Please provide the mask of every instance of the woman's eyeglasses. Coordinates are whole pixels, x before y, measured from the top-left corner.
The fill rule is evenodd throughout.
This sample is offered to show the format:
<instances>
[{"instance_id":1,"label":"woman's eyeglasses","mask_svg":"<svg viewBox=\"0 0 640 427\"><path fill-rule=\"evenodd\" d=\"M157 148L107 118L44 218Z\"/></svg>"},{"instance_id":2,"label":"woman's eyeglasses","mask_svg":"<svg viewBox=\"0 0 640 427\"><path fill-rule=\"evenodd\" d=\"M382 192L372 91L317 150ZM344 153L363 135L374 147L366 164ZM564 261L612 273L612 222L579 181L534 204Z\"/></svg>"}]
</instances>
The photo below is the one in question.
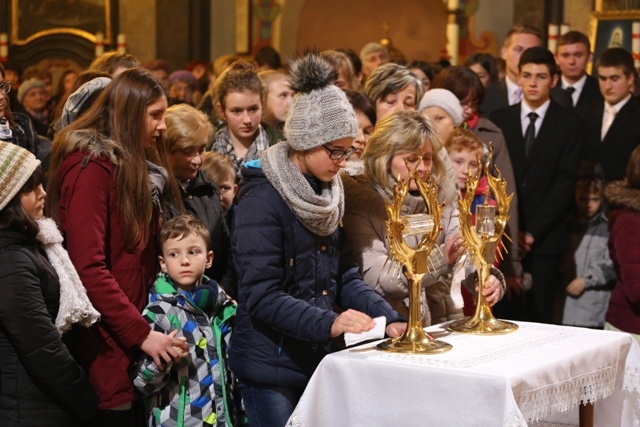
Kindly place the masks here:
<instances>
[{"instance_id":1,"label":"woman's eyeglasses","mask_svg":"<svg viewBox=\"0 0 640 427\"><path fill-rule=\"evenodd\" d=\"M344 158L347 160L351 157L356 150L356 147L350 147L346 150L332 149L323 144L322 147L329 152L329 157L331 160L338 161Z\"/></svg>"},{"instance_id":2,"label":"woman's eyeglasses","mask_svg":"<svg viewBox=\"0 0 640 427\"><path fill-rule=\"evenodd\" d=\"M7 94L11 91L12 86L12 82L1 82L0 85L0 92Z\"/></svg>"}]
</instances>

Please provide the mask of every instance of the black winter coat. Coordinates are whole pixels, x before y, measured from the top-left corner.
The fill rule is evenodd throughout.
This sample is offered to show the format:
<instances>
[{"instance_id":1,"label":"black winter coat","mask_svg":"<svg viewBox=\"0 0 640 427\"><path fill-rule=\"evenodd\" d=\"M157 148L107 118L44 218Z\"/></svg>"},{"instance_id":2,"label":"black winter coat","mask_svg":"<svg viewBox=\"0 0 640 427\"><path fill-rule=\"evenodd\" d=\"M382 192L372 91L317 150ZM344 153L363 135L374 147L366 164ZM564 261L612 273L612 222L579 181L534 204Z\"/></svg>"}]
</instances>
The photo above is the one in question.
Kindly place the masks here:
<instances>
[{"instance_id":1,"label":"black winter coat","mask_svg":"<svg viewBox=\"0 0 640 427\"><path fill-rule=\"evenodd\" d=\"M352 308L374 317L385 316L388 323L400 321L400 317L385 300L363 281L356 265L347 252L344 233L341 227L327 237L318 236L307 229L295 218L278 192L267 180L261 169L244 167L241 174L247 180L241 190L235 216L235 227L232 239L234 258L238 280L238 306L235 329L232 336L229 359L231 368L241 380L273 386L305 387L318 364L328 350L331 328L337 316L333 309L334 304L344 309Z\"/></svg>"},{"instance_id":2,"label":"black winter coat","mask_svg":"<svg viewBox=\"0 0 640 427\"><path fill-rule=\"evenodd\" d=\"M54 324L59 306L60 291L57 277L45 257L31 248L28 239L19 233L0 229L0 424L4 427L20 426L67 427L76 425L78 419L88 419L98 410L98 400L84 372L70 354Z\"/></svg>"},{"instance_id":3,"label":"black winter coat","mask_svg":"<svg viewBox=\"0 0 640 427\"><path fill-rule=\"evenodd\" d=\"M204 273L209 277L217 281L232 298L236 298L237 293L235 273L231 259L230 236L222 206L218 188L203 175L202 171L198 171L196 177L190 181L187 187L181 189L183 203L187 213L196 217L202 221L209 231L211 240L211 249L214 253L213 265ZM174 210L171 215L176 215L178 211Z\"/></svg>"}]
</instances>

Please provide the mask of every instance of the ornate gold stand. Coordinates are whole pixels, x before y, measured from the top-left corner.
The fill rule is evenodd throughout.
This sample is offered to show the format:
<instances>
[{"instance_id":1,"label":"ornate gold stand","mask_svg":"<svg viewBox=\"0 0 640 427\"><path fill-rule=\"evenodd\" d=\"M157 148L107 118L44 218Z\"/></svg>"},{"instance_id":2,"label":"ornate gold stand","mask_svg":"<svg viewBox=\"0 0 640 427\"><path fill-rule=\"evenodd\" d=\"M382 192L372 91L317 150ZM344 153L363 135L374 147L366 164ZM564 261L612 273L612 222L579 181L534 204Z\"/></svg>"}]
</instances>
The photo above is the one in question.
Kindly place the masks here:
<instances>
[{"instance_id":1,"label":"ornate gold stand","mask_svg":"<svg viewBox=\"0 0 640 427\"><path fill-rule=\"evenodd\" d=\"M436 340L424 331L421 320L421 290L422 278L430 269L428 264L429 254L434 247L440 249L435 245L440 229L439 225L443 207L437 201L437 187L431 175L423 182L414 169L404 183L399 179L395 186L393 204L387 207L388 220L387 221L388 237L392 255L395 261L402 265L402 271L408 280L409 294L409 315L407 328L404 334L397 338L390 339L378 345L378 349L390 352L416 354L431 354L447 352L452 348L451 344ZM410 232L411 225L401 219L400 215L404 200L412 180L416 182L418 188L427 205L433 221L429 230L421 229L415 232ZM422 238L415 249L410 248L404 240L404 235L423 234Z\"/></svg>"},{"instance_id":2,"label":"ornate gold stand","mask_svg":"<svg viewBox=\"0 0 640 427\"><path fill-rule=\"evenodd\" d=\"M490 274L490 268L495 260L497 249L505 230L506 224L509 218L508 213L509 206L513 195L506 196L506 182L501 176L500 171L496 168L498 177L494 177L488 173L490 160L492 156L492 147L490 146L489 154L487 160L482 169L496 200L497 208L494 219L488 230L479 232L472 222L471 207L481 173L476 177L468 176L465 197L459 200L459 208L460 230L478 274L478 293L476 309L474 316L455 321L447 325L447 329L455 332L492 335L509 333L518 329L518 325L510 322L498 320L493 316L491 308L482 292L485 283ZM486 199L483 207L488 207ZM475 221L480 221L479 216Z\"/></svg>"}]
</instances>

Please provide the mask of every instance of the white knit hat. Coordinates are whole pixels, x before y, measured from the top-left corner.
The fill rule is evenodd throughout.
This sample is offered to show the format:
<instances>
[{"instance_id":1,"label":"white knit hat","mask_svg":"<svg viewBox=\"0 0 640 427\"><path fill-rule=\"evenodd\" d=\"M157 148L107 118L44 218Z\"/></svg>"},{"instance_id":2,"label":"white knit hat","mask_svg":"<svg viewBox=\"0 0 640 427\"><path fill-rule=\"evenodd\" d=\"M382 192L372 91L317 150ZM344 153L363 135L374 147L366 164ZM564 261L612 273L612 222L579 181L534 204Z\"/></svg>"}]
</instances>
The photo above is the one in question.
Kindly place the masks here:
<instances>
[{"instance_id":1,"label":"white knit hat","mask_svg":"<svg viewBox=\"0 0 640 427\"><path fill-rule=\"evenodd\" d=\"M289 146L297 151L306 151L322 145L326 143L348 137L355 138L358 132L358 123L354 110L343 91L333 84L337 77L337 73L332 66L317 53L313 52L291 62L290 66L291 86L295 93L284 126L284 135Z\"/></svg>"},{"instance_id":2,"label":"white knit hat","mask_svg":"<svg viewBox=\"0 0 640 427\"><path fill-rule=\"evenodd\" d=\"M434 106L442 109L450 115L456 127L460 126L463 120L463 111L459 100L453 93L448 90L439 88L435 88L427 91L420 102L418 111L422 112L425 108Z\"/></svg>"},{"instance_id":3,"label":"white knit hat","mask_svg":"<svg viewBox=\"0 0 640 427\"><path fill-rule=\"evenodd\" d=\"M44 89L45 85L43 81L36 78L31 78L26 81L21 83L18 90L17 95L17 100L22 104L24 98L29 91L36 88L40 88Z\"/></svg>"},{"instance_id":4,"label":"white knit hat","mask_svg":"<svg viewBox=\"0 0 640 427\"><path fill-rule=\"evenodd\" d=\"M10 202L21 189L31 176L40 163L32 153L14 144L8 142L0 141L0 212Z\"/></svg>"}]
</instances>

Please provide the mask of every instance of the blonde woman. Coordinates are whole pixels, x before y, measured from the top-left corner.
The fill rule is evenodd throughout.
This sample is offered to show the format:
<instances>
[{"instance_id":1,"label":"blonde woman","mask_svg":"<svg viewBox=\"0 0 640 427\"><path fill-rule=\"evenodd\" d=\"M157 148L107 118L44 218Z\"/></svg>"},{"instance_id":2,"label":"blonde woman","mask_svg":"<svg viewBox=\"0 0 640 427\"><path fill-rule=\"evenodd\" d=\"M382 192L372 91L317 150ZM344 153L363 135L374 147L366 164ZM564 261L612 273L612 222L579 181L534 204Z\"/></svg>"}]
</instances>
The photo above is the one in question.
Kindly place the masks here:
<instances>
[{"instance_id":1,"label":"blonde woman","mask_svg":"<svg viewBox=\"0 0 640 427\"><path fill-rule=\"evenodd\" d=\"M380 121L368 142L362 157L364 164L364 174L353 178L343 175L345 194L345 214L343 220L347 236L348 245L360 266L363 279L388 301L401 314L408 315L408 289L406 279L390 256L386 225L387 216L385 206L391 202L397 178L406 179L409 173L405 163L405 159L411 168L417 168L420 178L425 179L430 171L439 184L445 181L446 169L443 161L437 154L443 147L429 120L416 111L401 111L390 114ZM423 287L432 285L451 273L453 265L466 249L460 234L455 190L444 190L441 186L440 199L446 203L440 225L442 230L437 242L441 249L431 252L429 263L434 267L434 271L423 278ZM495 268L484 286L483 292L491 306L501 299L504 292L504 281L500 271ZM426 204L420 195L416 194L417 188L415 183L411 183L410 191L405 198L402 215L427 212ZM422 320L424 325L430 324L430 314L423 295ZM463 282L474 293L474 274ZM415 246L418 239L412 236L405 239L408 244Z\"/></svg>"}]
</instances>

